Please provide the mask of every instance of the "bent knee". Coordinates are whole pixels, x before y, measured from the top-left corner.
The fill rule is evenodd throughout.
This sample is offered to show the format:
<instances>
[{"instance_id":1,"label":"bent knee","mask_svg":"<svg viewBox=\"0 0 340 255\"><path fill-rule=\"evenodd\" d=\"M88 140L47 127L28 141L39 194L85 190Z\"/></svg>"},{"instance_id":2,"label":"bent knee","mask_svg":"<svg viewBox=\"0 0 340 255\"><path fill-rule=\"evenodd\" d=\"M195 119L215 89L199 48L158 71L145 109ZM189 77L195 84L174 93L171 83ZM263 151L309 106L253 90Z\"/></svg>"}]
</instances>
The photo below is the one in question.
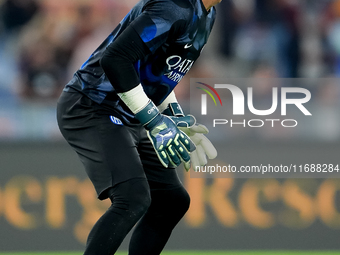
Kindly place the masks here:
<instances>
[{"instance_id":1,"label":"bent knee","mask_svg":"<svg viewBox=\"0 0 340 255\"><path fill-rule=\"evenodd\" d=\"M184 187L178 187L178 188L166 190L157 190L152 192L152 207L153 211L157 211L175 218L183 216L187 211L189 207L190 203L190 197Z\"/></svg>"},{"instance_id":2,"label":"bent knee","mask_svg":"<svg viewBox=\"0 0 340 255\"><path fill-rule=\"evenodd\" d=\"M151 204L151 197L149 192L144 190L142 191L139 192L141 193L136 193L133 198L130 198L129 205L129 210L132 210L136 212L136 213L140 213L144 214L147 211Z\"/></svg>"},{"instance_id":3,"label":"bent knee","mask_svg":"<svg viewBox=\"0 0 340 255\"><path fill-rule=\"evenodd\" d=\"M180 212L184 215L186 213L190 206L190 197L187 191L182 187L176 191L173 195L175 198L176 202L175 206L177 207L179 212Z\"/></svg>"},{"instance_id":4,"label":"bent knee","mask_svg":"<svg viewBox=\"0 0 340 255\"><path fill-rule=\"evenodd\" d=\"M126 213L131 213L135 215L145 214L151 203L151 198L150 191L147 180L138 178L140 179L133 179L119 184L112 188L110 198L112 203L112 207L119 208L126 211Z\"/></svg>"}]
</instances>

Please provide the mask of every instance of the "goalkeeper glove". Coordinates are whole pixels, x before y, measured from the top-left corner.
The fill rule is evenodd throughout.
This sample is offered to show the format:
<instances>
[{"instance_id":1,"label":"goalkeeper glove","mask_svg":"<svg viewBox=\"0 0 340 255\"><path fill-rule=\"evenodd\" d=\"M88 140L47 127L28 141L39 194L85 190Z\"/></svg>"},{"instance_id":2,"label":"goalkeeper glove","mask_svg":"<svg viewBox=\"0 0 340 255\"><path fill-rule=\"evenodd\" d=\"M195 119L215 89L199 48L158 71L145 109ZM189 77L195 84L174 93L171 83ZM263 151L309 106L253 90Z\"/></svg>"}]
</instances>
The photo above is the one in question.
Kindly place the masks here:
<instances>
[{"instance_id":1,"label":"goalkeeper glove","mask_svg":"<svg viewBox=\"0 0 340 255\"><path fill-rule=\"evenodd\" d=\"M196 150L191 154L191 164L194 170L195 171L197 167L203 166L207 164L207 156L209 159L213 159L217 156L217 152L215 148L211 142L204 134L208 134L209 130L204 125L200 124L196 124L191 127L179 127L180 131L181 130L188 135L195 145L196 146ZM190 162L184 162L184 166L187 171L190 169Z\"/></svg>"},{"instance_id":2,"label":"goalkeeper glove","mask_svg":"<svg viewBox=\"0 0 340 255\"><path fill-rule=\"evenodd\" d=\"M188 115L184 116L184 114L179 104L177 103L170 103L167 109L163 111L163 113L169 115L171 119L175 122L179 129L188 135L196 147L196 150L191 153L191 164L194 170L198 167L203 166L207 164L207 158L212 159L217 156L217 152L215 148L208 138L204 135L210 131L204 125L200 124L196 124L196 120L193 115ZM187 171L190 169L190 162L184 162L184 166Z\"/></svg>"},{"instance_id":3,"label":"goalkeeper glove","mask_svg":"<svg viewBox=\"0 0 340 255\"><path fill-rule=\"evenodd\" d=\"M160 113L157 108L152 101L148 101L150 102L141 110L135 114L136 119L138 119L145 128L148 136L151 142L160 161L164 167L168 167L171 163L176 166L180 165L182 161L185 163L189 163L190 159L190 151L194 151L195 146L188 136L184 132L180 131L174 122L168 117Z\"/></svg>"}]
</instances>

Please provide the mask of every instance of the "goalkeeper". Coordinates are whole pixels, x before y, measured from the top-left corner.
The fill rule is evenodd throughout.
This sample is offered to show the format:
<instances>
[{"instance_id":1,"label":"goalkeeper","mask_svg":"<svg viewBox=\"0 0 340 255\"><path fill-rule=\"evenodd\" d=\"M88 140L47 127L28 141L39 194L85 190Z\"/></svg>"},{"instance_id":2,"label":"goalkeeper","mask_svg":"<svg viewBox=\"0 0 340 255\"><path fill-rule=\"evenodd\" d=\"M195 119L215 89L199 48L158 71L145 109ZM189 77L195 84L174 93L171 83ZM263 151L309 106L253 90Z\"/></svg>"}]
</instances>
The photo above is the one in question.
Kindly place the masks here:
<instances>
[{"instance_id":1,"label":"goalkeeper","mask_svg":"<svg viewBox=\"0 0 340 255\"><path fill-rule=\"evenodd\" d=\"M130 240L129 255L160 254L170 236L173 229L188 209L190 199L176 174L175 167L183 162L187 170L190 166L190 151L194 164L206 164L206 157L216 157L216 151L204 135L207 131L204 126L196 125L193 116L184 116L174 94L173 89L184 75L188 72L199 55L209 36L215 19L215 5L221 0L142 0L133 8L74 75L73 79L66 85L58 101L57 112L58 125L64 137L78 155L101 200L109 198L112 204L94 226L89 235L84 255L109 255L114 254L127 234L138 221Z\"/></svg>"}]
</instances>

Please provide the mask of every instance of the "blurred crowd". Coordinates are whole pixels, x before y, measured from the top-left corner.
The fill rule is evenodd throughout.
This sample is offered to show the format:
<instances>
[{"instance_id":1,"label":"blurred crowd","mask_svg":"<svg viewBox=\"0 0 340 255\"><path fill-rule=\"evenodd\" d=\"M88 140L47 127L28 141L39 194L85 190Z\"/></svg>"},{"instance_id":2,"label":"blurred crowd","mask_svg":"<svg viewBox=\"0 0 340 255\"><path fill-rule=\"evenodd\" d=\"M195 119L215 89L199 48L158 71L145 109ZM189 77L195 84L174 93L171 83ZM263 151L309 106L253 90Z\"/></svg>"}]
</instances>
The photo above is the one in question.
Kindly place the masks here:
<instances>
[{"instance_id":1,"label":"blurred crowd","mask_svg":"<svg viewBox=\"0 0 340 255\"><path fill-rule=\"evenodd\" d=\"M56 100L64 86L74 73L138 0L71 0L0 0L0 137L23 137L35 134L37 138L46 133L46 124L50 129L55 123L53 112ZM223 77L290 78L340 77L340 0L223 0L217 7L217 21L210 40L200 59L182 83L189 83L188 77L202 78L206 77L219 78ZM340 86L336 83L328 83L322 88L312 88L321 102L338 104L340 96ZM177 89L178 98L186 98L189 92L184 85ZM258 90L271 97L271 87L264 85ZM45 135L49 137L59 137L58 131L54 128ZM336 135L340 138L340 130Z\"/></svg>"}]
</instances>

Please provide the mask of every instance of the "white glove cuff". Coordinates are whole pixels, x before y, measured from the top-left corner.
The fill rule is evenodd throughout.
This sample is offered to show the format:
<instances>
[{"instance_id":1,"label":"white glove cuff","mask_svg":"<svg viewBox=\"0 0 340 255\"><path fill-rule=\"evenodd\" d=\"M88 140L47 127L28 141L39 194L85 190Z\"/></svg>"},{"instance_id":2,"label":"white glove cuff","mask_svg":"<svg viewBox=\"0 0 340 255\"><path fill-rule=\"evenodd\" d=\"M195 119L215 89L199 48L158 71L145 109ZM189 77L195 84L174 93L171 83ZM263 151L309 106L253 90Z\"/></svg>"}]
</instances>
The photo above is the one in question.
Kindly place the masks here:
<instances>
[{"instance_id":1,"label":"white glove cuff","mask_svg":"<svg viewBox=\"0 0 340 255\"><path fill-rule=\"evenodd\" d=\"M121 99L128 107L131 111L135 114L144 108L148 104L150 100L145 93L141 84L139 84L134 88L126 92L121 93L117 93L118 95Z\"/></svg>"}]
</instances>

